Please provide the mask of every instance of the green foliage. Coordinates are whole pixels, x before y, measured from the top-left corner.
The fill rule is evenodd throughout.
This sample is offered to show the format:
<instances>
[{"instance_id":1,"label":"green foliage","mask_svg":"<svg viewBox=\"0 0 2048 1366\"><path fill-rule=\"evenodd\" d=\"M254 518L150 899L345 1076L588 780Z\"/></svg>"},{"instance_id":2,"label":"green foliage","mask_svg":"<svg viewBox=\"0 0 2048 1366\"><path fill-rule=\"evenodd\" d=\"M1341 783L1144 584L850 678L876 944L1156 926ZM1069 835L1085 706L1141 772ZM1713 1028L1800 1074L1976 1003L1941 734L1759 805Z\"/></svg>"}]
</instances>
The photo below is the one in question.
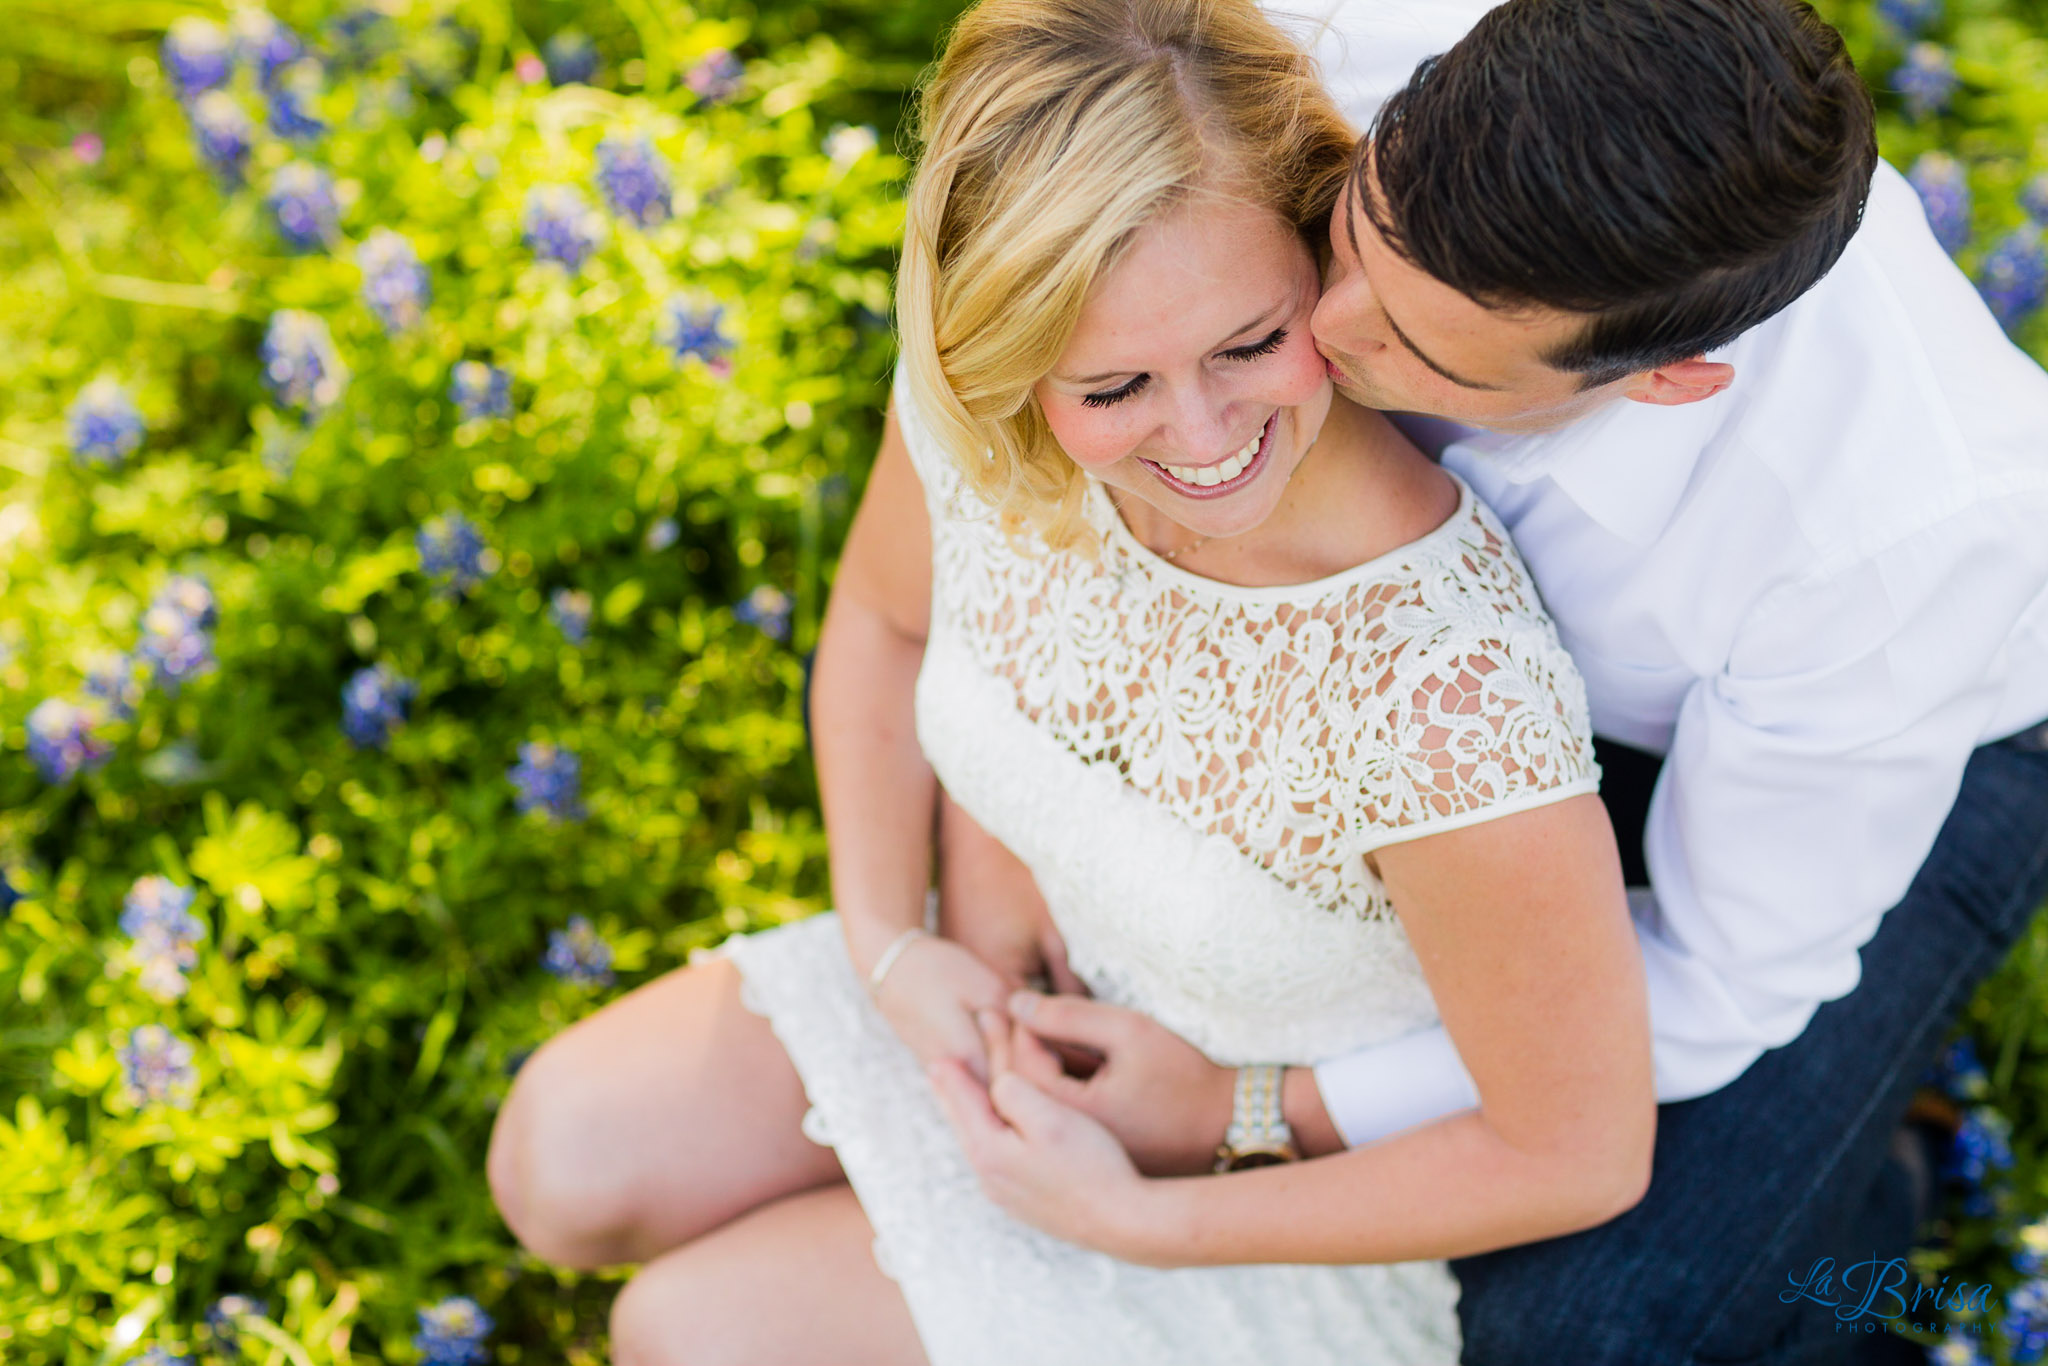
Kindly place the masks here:
<instances>
[{"instance_id":1,"label":"green foliage","mask_svg":"<svg viewBox=\"0 0 2048 1366\"><path fill-rule=\"evenodd\" d=\"M753 17L630 4L588 23L602 63L592 84L551 85L536 44L581 5L387 5L379 40L351 59L329 25L345 6L280 10L327 62L301 108L327 130L295 141L261 130L277 91L244 59L227 91L256 127L241 186L206 164L159 40L170 21L207 5L23 6L0 38L0 89L10 91L0 248L0 867L22 899L0 932L0 1358L26 1363L127 1361L152 1346L201 1353L207 1306L233 1292L268 1302L240 1333L249 1356L274 1362L415 1361L416 1310L459 1293L489 1307L496 1360L598 1361L609 1284L556 1276L519 1255L493 1209L480 1169L492 1114L525 1052L573 1019L732 930L792 918L819 904L822 852L798 706L830 561L876 435L890 354L888 285L902 167L886 150L908 66L780 21L780 43L756 43ZM123 899L150 873L192 890L197 929L180 995L148 975L153 948L122 929ZM347 384L311 409L266 387L265 333L280 309L321 318ZM74 456L66 412L96 378L131 394L145 428L139 447L106 464ZM528 195L558 183L589 201L600 241L574 269L528 243ZM106 761L52 774L30 761L29 717L53 696L85 706ZM648 145L672 179L672 214L604 208L598 145ZM415 683L407 719L360 747L344 730L344 683L372 664ZM332 224L297 251L269 202L302 162L330 179ZM423 561L420 528L452 512L477 528L472 590L457 594ZM189 1047L190 1074L153 1101L138 1093L122 1055L160 1025ZM576 800L524 799L510 773L534 741L578 757ZM544 972L543 952L574 915L588 919L610 959L586 980ZM372 308L379 269L361 250L379 229L400 233L425 269L425 300L403 273ZM509 375L509 411L466 416L451 386L465 361ZM692 76L727 48L737 54L738 86L701 99ZM589 595L586 639L549 610L561 592Z\"/></svg>"}]
</instances>

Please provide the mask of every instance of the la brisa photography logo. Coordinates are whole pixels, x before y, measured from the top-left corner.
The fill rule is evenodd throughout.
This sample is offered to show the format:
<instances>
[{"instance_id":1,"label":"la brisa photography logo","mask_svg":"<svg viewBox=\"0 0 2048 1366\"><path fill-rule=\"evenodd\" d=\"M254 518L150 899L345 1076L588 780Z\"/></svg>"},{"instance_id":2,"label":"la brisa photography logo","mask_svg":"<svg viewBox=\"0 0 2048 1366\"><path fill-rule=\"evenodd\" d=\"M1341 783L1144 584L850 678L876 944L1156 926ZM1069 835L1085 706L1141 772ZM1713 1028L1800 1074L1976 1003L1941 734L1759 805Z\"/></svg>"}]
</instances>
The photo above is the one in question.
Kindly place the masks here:
<instances>
[{"instance_id":1,"label":"la brisa photography logo","mask_svg":"<svg viewBox=\"0 0 2048 1366\"><path fill-rule=\"evenodd\" d=\"M1983 1336L2002 1308L1994 1286L1944 1277L1934 1284L1915 1276L1904 1257L1879 1258L1875 1254L1864 1260L1840 1263L1833 1257L1817 1257L1810 1265L1787 1272L1787 1286L1778 1293L1782 1303L1809 1301L1832 1309L1837 1333L1913 1332L1962 1336ZM1971 1323L1948 1322L1948 1315L1971 1315Z\"/></svg>"}]
</instances>

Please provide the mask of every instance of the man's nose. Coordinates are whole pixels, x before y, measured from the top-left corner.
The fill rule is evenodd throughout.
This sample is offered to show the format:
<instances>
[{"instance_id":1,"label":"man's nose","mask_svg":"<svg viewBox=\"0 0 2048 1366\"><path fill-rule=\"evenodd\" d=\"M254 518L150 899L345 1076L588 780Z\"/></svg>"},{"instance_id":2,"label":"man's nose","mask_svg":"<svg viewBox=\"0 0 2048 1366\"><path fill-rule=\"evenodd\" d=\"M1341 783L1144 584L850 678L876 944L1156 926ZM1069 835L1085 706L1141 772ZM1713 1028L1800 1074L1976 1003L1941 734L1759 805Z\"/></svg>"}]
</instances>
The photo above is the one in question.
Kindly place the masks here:
<instances>
[{"instance_id":1,"label":"man's nose","mask_svg":"<svg viewBox=\"0 0 2048 1366\"><path fill-rule=\"evenodd\" d=\"M1374 314L1370 293L1358 271L1352 271L1334 277L1319 300L1311 315L1310 330L1315 341L1328 351L1353 355L1367 355L1385 345L1385 339L1376 334L1371 321Z\"/></svg>"}]
</instances>

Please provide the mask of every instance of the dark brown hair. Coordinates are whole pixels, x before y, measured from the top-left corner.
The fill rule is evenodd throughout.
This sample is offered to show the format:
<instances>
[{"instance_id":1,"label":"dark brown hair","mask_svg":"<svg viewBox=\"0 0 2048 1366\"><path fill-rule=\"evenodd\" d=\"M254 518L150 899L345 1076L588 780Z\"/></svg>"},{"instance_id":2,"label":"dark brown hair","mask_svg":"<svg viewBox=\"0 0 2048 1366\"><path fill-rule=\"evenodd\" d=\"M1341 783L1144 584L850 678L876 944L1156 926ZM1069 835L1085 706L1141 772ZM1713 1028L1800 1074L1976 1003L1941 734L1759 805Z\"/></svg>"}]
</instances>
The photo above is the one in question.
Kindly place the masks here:
<instances>
[{"instance_id":1,"label":"dark brown hair","mask_svg":"<svg viewBox=\"0 0 2048 1366\"><path fill-rule=\"evenodd\" d=\"M1506 0L1445 55L1425 61L1380 112L1353 168L1361 204L1395 250L1429 274L1488 307L1509 310L1538 306L1591 315L1585 329L1546 360L1593 385L1709 352L1786 307L1832 268L1860 221L1877 155L1871 101L1835 30L1800 0Z\"/></svg>"}]
</instances>

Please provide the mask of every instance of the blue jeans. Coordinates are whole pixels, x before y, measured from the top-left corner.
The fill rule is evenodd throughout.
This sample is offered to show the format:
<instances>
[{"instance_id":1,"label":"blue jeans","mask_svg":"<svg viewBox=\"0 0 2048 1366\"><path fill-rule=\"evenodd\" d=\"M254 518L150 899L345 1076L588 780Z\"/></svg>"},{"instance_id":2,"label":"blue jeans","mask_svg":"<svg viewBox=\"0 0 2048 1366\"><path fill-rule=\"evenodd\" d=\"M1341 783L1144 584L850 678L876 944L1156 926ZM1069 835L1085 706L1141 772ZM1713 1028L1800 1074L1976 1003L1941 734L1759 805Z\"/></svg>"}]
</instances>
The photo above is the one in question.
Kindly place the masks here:
<instances>
[{"instance_id":1,"label":"blue jeans","mask_svg":"<svg viewBox=\"0 0 2048 1366\"><path fill-rule=\"evenodd\" d=\"M1728 1362L1788 1366L1857 1361L1870 1345L1836 1323L1830 1308L1781 1294L1821 1256L1838 1265L1905 1255L1914 1234L1911 1218L1871 1221L1891 1143L1918 1083L1977 986L2001 964L2048 893L2048 755L2037 731L1977 749L1934 848L1905 895L1861 952L1862 979L1848 996L1822 1005L1798 1039L1765 1053L1737 1080L1709 1096L1660 1106L1652 1184L1642 1203L1609 1224L1569 1236L1451 1262L1460 1283L1466 1366L1689 1366Z\"/></svg>"}]
</instances>

